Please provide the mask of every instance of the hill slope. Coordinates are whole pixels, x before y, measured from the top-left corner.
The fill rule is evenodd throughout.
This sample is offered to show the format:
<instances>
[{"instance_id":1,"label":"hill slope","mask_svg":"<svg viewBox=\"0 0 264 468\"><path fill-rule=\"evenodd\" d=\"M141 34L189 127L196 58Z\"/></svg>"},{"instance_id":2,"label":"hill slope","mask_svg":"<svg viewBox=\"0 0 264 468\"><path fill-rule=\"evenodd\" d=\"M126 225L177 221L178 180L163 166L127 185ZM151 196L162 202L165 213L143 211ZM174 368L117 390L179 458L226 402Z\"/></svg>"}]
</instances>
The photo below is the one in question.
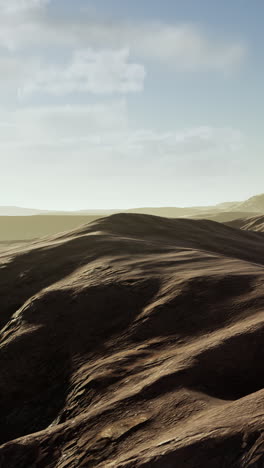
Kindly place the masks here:
<instances>
[{"instance_id":1,"label":"hill slope","mask_svg":"<svg viewBox=\"0 0 264 468\"><path fill-rule=\"evenodd\" d=\"M252 217L252 213L248 212L232 211L217 211L213 212L207 212L193 216L190 218L197 219L205 219L227 224L235 227L236 225L235 221L243 218L247 218ZM234 220L234 226L232 223Z\"/></svg>"},{"instance_id":2,"label":"hill slope","mask_svg":"<svg viewBox=\"0 0 264 468\"><path fill-rule=\"evenodd\" d=\"M238 206L240 211L248 211L253 212L264 213L264 194L261 194L254 196L243 202L240 202Z\"/></svg>"},{"instance_id":3,"label":"hill slope","mask_svg":"<svg viewBox=\"0 0 264 468\"><path fill-rule=\"evenodd\" d=\"M264 232L264 216L254 216L256 217L252 217L242 218L225 223L226 224L230 226L238 229L254 231L259 232Z\"/></svg>"},{"instance_id":4,"label":"hill slope","mask_svg":"<svg viewBox=\"0 0 264 468\"><path fill-rule=\"evenodd\" d=\"M239 230L210 221L160 218L146 215L120 214L101 219L73 231L41 240L24 247L10 249L0 254L1 331L0 350L1 379L0 384L0 466L11 468L55 468L165 467L200 468L246 467L255 458L255 467L262 467L264 395L263 387L264 337L264 234Z\"/></svg>"},{"instance_id":5,"label":"hill slope","mask_svg":"<svg viewBox=\"0 0 264 468\"><path fill-rule=\"evenodd\" d=\"M127 212L132 213L147 214L167 217L171 218L180 217L191 217L203 219L211 219L220 222L228 222L243 217L249 217L256 213L260 213L264 214L264 194L260 194L241 202L228 202L210 206L184 207L148 207L128 210Z\"/></svg>"}]
</instances>

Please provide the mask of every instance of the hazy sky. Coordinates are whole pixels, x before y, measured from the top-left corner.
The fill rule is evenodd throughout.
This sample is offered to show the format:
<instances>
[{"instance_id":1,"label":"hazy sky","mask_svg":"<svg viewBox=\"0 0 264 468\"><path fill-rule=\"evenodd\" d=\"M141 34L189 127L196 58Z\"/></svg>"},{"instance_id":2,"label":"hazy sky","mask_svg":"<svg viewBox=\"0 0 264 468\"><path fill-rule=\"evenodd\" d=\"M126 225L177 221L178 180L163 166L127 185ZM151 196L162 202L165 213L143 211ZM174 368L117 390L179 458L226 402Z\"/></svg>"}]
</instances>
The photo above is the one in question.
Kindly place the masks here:
<instances>
[{"instance_id":1,"label":"hazy sky","mask_svg":"<svg viewBox=\"0 0 264 468\"><path fill-rule=\"evenodd\" d=\"M228 200L239 200L264 191L263 124L264 120L263 91L264 76L263 41L264 2L259 0L23 0L0 0L0 188L1 192L0 205L14 205L53 209L120 208L144 206L162 206L208 204Z\"/></svg>"}]
</instances>

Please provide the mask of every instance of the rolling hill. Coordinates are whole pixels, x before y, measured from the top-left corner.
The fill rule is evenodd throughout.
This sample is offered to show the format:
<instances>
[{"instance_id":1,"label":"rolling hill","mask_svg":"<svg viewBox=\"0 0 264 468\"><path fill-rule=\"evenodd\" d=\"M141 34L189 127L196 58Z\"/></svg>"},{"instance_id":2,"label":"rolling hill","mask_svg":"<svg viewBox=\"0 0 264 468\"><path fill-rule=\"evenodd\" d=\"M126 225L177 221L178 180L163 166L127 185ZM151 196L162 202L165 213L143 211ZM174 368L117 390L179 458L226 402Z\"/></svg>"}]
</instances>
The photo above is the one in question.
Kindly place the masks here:
<instances>
[{"instance_id":1,"label":"rolling hill","mask_svg":"<svg viewBox=\"0 0 264 468\"><path fill-rule=\"evenodd\" d=\"M120 212L117 210L86 210L71 212L52 212L13 207L0 207L0 247L12 243L26 242L32 240L48 235L52 235L61 232L73 229L83 224L90 222L103 216L108 216ZM257 214L264 215L264 195L259 195L242 202L228 202L219 204L214 206L186 207L155 207L137 208L123 211L127 213L145 214L171 218L183 218L206 219L223 223L227 223L239 219L249 218Z\"/></svg>"},{"instance_id":2,"label":"rolling hill","mask_svg":"<svg viewBox=\"0 0 264 468\"><path fill-rule=\"evenodd\" d=\"M177 467L184 468L263 467L264 359L264 233L236 229L208 220L172 219L136 214L116 214L64 233L18 247L10 248L0 254L1 329L0 348L1 379L0 384L0 466L11 468L91 468L154 468Z\"/></svg>"},{"instance_id":3,"label":"rolling hill","mask_svg":"<svg viewBox=\"0 0 264 468\"><path fill-rule=\"evenodd\" d=\"M264 215L262 216L263 215L259 216L245 218L241 218L231 221L227 223L226 224L232 227L238 228L238 229L255 231L260 232L264 232Z\"/></svg>"}]
</instances>

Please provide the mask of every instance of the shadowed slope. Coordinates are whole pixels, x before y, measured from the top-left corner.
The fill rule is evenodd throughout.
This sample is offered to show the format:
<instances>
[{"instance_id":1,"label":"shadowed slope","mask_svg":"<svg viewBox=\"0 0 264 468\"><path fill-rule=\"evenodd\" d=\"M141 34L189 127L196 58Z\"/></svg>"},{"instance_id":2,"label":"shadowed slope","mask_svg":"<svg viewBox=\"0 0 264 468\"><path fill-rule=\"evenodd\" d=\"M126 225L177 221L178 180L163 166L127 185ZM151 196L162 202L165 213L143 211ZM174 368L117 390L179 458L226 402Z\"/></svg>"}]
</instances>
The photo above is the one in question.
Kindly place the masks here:
<instances>
[{"instance_id":1,"label":"shadowed slope","mask_svg":"<svg viewBox=\"0 0 264 468\"><path fill-rule=\"evenodd\" d=\"M263 428L264 402L263 384L264 280L264 234L237 230L211 221L162 218L144 215L121 214L102 219L73 231L42 240L22 248L14 248L0 254L1 319L0 364L1 371L0 396L1 434L0 467L88 468L93 467L161 467L202 468L242 467L258 449ZM260 457L257 466L262 467Z\"/></svg>"}]
</instances>

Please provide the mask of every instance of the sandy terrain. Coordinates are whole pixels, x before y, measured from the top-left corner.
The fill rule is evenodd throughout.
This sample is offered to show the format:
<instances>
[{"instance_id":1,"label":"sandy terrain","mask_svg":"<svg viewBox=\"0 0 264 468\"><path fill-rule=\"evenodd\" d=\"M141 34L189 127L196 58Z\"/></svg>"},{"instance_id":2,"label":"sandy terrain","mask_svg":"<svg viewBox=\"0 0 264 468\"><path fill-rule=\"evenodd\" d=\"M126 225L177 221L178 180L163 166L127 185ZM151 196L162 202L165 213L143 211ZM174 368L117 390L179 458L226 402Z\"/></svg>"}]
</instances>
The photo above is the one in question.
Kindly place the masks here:
<instances>
[{"instance_id":1,"label":"sandy terrain","mask_svg":"<svg viewBox=\"0 0 264 468\"><path fill-rule=\"evenodd\" d=\"M0 206L0 249L12 244L22 243L42 237L55 234L75 228L93 221L104 216L120 213L120 210L86 210L71 212L42 211L16 207L10 207ZM227 202L212 206L185 207L154 207L138 208L127 210L126 213L133 214L145 214L171 218L183 218L206 219L223 223L228 223L238 219L250 218L257 216L264 216L264 194L260 194L243 202ZM231 226L235 227L242 227L240 222Z\"/></svg>"},{"instance_id":2,"label":"sandy terrain","mask_svg":"<svg viewBox=\"0 0 264 468\"><path fill-rule=\"evenodd\" d=\"M264 417L263 363L264 359L264 233L237 229L208 220L170 219L138 214L116 214L70 231L21 246L14 246L0 252L1 337L0 344L0 467L9 468L133 468L186 468L263 467Z\"/></svg>"},{"instance_id":3,"label":"sandy terrain","mask_svg":"<svg viewBox=\"0 0 264 468\"><path fill-rule=\"evenodd\" d=\"M67 216L57 215L59 216L51 215L38 215L34 216L0 216L0 245L2 244L23 242L36 239L44 236L56 234L60 232L70 230L84 224L86 224L98 218L98 216Z\"/></svg>"},{"instance_id":4,"label":"sandy terrain","mask_svg":"<svg viewBox=\"0 0 264 468\"><path fill-rule=\"evenodd\" d=\"M264 232L264 215L260 215L262 216L257 216L246 218L242 218L226 223L227 224L232 227L239 228L237 229L249 230L259 232Z\"/></svg>"}]
</instances>

